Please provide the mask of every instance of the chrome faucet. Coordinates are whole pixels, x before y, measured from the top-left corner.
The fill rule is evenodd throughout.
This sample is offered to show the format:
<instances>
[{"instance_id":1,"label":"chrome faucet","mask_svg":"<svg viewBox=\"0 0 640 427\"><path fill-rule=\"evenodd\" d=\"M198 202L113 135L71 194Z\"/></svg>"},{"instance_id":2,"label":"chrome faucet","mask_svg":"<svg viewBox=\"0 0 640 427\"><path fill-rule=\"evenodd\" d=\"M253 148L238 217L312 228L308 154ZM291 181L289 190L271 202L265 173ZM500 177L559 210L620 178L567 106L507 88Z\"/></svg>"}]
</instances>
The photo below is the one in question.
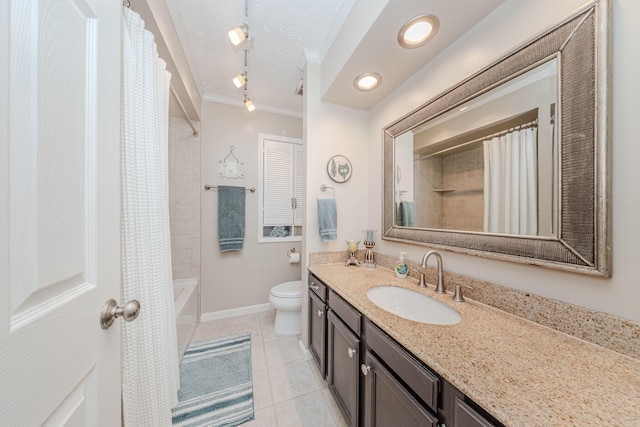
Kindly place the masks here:
<instances>
[{"instance_id":1,"label":"chrome faucet","mask_svg":"<svg viewBox=\"0 0 640 427\"><path fill-rule=\"evenodd\" d=\"M442 257L438 252L434 251L429 251L423 256L421 265L423 269L427 267L427 262L430 256L433 255L436 257L437 263L437 269L438 279L436 288L435 292L443 294L446 293L446 289L445 289L443 280L442 261Z\"/></svg>"}]
</instances>

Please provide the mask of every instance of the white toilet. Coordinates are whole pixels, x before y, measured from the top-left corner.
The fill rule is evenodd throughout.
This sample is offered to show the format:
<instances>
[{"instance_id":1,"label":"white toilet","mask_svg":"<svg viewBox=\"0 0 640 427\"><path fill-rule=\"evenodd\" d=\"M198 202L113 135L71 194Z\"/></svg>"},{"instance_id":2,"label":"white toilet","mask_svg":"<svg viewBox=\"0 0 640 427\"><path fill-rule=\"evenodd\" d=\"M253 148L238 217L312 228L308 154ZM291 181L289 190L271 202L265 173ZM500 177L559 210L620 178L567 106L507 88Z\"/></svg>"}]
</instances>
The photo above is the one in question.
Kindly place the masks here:
<instances>
[{"instance_id":1,"label":"white toilet","mask_svg":"<svg viewBox=\"0 0 640 427\"><path fill-rule=\"evenodd\" d=\"M276 309L276 314L274 328L275 332L279 335L299 334L301 325L301 304L302 284L301 280L286 282L273 287L270 292L269 301Z\"/></svg>"}]
</instances>

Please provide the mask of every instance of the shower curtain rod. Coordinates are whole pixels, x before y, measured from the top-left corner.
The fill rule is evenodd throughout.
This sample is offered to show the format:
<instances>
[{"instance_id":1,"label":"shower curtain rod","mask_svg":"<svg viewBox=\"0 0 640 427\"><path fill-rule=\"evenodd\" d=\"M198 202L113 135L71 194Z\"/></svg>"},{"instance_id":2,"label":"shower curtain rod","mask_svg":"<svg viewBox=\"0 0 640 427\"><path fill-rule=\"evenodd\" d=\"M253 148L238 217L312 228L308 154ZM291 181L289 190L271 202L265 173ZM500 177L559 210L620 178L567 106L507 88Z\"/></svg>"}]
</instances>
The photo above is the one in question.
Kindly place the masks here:
<instances>
[{"instance_id":1,"label":"shower curtain rod","mask_svg":"<svg viewBox=\"0 0 640 427\"><path fill-rule=\"evenodd\" d=\"M170 90L179 107L183 113L185 118L188 122L193 131L193 136L198 138L199 134L193 123L187 114L186 110L184 106L175 91L175 90L171 84L170 86Z\"/></svg>"},{"instance_id":2,"label":"shower curtain rod","mask_svg":"<svg viewBox=\"0 0 640 427\"><path fill-rule=\"evenodd\" d=\"M420 156L420 159L424 159L436 155L444 153L453 149L459 148L467 145L479 142L506 134L513 131L525 129L538 126L538 119L519 125L510 127L507 129L497 132L478 138L472 140L464 143L429 154L424 156Z\"/></svg>"}]
</instances>

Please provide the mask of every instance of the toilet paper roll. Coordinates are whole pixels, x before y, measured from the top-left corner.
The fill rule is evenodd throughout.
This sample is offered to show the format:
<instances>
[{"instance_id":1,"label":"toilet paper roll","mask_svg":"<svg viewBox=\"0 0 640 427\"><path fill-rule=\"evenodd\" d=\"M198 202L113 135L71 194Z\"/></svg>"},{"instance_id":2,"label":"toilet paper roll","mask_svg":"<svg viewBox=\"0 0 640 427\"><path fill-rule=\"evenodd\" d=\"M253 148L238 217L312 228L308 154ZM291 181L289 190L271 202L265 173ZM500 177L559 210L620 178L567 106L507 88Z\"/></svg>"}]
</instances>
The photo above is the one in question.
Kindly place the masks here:
<instances>
[{"instance_id":1,"label":"toilet paper roll","mask_svg":"<svg viewBox=\"0 0 640 427\"><path fill-rule=\"evenodd\" d=\"M300 262L300 254L296 253L293 253L289 252L288 255L289 263L292 264L296 264Z\"/></svg>"}]
</instances>

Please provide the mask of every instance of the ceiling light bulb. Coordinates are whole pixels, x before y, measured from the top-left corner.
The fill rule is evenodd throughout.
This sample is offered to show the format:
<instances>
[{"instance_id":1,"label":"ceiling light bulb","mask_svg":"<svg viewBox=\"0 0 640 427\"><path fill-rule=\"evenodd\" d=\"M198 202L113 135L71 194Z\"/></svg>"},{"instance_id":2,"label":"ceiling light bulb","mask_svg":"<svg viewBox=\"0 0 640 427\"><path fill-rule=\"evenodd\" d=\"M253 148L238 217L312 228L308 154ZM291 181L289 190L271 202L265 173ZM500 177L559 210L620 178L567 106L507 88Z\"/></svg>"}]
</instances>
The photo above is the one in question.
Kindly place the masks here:
<instances>
[{"instance_id":1,"label":"ceiling light bulb","mask_svg":"<svg viewBox=\"0 0 640 427\"><path fill-rule=\"evenodd\" d=\"M231 42L234 46L237 46L245 40L248 36L246 27L242 26L239 26L228 32L228 35Z\"/></svg>"},{"instance_id":2,"label":"ceiling light bulb","mask_svg":"<svg viewBox=\"0 0 640 427\"><path fill-rule=\"evenodd\" d=\"M246 77L244 74L240 74L233 78L233 82L234 84L237 88L241 88L247 82Z\"/></svg>"},{"instance_id":3,"label":"ceiling light bulb","mask_svg":"<svg viewBox=\"0 0 640 427\"><path fill-rule=\"evenodd\" d=\"M374 89L380 85L382 78L379 73L368 72L359 75L354 82L354 86L359 90L364 91L368 91Z\"/></svg>"},{"instance_id":4,"label":"ceiling light bulb","mask_svg":"<svg viewBox=\"0 0 640 427\"><path fill-rule=\"evenodd\" d=\"M401 29L398 34L398 42L402 47L409 48L416 48L424 45L435 36L439 28L439 21L434 15L422 15L414 18L407 22Z\"/></svg>"},{"instance_id":5,"label":"ceiling light bulb","mask_svg":"<svg viewBox=\"0 0 640 427\"><path fill-rule=\"evenodd\" d=\"M256 107L255 106L251 100L247 98L245 98L244 103L248 111L250 112L254 111Z\"/></svg>"}]
</instances>

